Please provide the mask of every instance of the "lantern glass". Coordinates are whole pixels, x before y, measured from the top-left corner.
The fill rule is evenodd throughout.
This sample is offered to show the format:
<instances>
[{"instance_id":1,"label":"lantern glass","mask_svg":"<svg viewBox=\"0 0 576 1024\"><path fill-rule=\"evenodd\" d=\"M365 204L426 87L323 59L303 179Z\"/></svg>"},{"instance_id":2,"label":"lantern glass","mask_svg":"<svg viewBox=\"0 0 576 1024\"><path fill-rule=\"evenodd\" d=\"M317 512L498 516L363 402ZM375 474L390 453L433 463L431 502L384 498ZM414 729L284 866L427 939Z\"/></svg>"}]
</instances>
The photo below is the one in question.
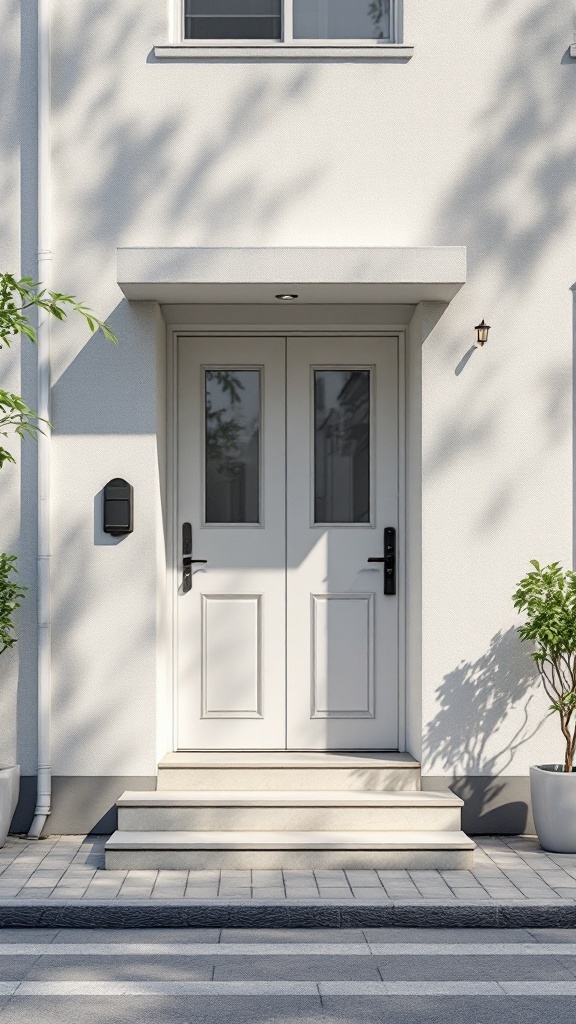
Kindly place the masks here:
<instances>
[{"instance_id":1,"label":"lantern glass","mask_svg":"<svg viewBox=\"0 0 576 1024\"><path fill-rule=\"evenodd\" d=\"M482 322L475 327L477 334L477 342L481 347L487 342L488 338L488 333L490 328L483 319Z\"/></svg>"}]
</instances>

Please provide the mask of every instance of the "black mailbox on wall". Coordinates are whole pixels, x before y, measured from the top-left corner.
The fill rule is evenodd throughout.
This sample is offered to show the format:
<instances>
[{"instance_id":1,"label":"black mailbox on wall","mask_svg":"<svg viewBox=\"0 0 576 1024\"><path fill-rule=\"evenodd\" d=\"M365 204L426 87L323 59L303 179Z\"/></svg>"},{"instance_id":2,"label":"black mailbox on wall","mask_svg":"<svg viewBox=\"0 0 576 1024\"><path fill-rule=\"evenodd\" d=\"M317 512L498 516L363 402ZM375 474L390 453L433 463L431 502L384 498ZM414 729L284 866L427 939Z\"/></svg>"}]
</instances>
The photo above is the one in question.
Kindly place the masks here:
<instances>
[{"instance_id":1,"label":"black mailbox on wall","mask_svg":"<svg viewBox=\"0 0 576 1024\"><path fill-rule=\"evenodd\" d=\"M133 532L133 487L125 480L121 478L115 478L108 482L104 488L103 531L114 536L121 536Z\"/></svg>"}]
</instances>

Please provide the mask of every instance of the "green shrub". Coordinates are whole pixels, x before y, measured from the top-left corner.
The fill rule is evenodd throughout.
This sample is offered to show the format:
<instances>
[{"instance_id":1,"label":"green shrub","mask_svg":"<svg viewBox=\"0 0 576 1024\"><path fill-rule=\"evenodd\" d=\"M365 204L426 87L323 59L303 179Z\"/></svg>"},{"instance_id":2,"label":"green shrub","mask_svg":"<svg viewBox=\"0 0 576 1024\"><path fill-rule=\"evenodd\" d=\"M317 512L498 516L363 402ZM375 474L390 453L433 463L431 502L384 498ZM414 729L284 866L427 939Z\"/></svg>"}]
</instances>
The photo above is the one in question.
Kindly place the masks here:
<instances>
[{"instance_id":1,"label":"green shrub","mask_svg":"<svg viewBox=\"0 0 576 1024\"><path fill-rule=\"evenodd\" d=\"M559 714L561 730L565 741L565 772L572 772L576 745L576 572L564 569L556 562L542 568L537 561L531 561L534 569L521 581L513 598L515 608L526 615L526 621L518 630L521 641L530 641L535 648L531 656L537 665L546 694L551 701L550 712Z\"/></svg>"},{"instance_id":2,"label":"green shrub","mask_svg":"<svg viewBox=\"0 0 576 1024\"><path fill-rule=\"evenodd\" d=\"M20 601L25 595L27 588L18 585L13 576L18 573L15 563L17 556L10 556L4 553L0 553L0 654L9 648L13 647L17 640L14 623L14 614L20 606Z\"/></svg>"}]
</instances>

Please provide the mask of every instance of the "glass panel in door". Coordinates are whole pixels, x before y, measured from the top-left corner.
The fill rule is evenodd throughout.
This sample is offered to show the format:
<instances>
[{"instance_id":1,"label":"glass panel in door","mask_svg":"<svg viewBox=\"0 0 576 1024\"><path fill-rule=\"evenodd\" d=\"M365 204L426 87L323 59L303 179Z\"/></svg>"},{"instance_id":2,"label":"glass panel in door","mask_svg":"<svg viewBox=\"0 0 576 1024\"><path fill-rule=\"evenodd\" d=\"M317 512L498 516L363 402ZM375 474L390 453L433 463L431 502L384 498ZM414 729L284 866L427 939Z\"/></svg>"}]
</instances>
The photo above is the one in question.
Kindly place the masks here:
<instances>
[{"instance_id":1,"label":"glass panel in door","mask_svg":"<svg viewBox=\"0 0 576 1024\"><path fill-rule=\"evenodd\" d=\"M259 503L260 479L260 420L261 406L260 369L213 368L205 370L205 522L234 524L249 523L256 524L260 522Z\"/></svg>"},{"instance_id":2,"label":"glass panel in door","mask_svg":"<svg viewBox=\"0 0 576 1024\"><path fill-rule=\"evenodd\" d=\"M368 523L370 519L370 369L314 369L314 487L315 523Z\"/></svg>"}]
</instances>

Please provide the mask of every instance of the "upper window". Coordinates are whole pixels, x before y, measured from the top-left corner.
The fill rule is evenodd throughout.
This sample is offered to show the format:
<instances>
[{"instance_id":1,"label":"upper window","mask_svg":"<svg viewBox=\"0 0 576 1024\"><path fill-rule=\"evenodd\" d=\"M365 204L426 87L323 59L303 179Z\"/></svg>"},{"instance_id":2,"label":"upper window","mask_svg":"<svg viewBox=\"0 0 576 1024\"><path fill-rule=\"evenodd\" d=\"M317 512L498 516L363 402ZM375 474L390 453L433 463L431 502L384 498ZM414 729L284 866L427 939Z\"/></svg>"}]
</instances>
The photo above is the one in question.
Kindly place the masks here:
<instances>
[{"instance_id":1,"label":"upper window","mask_svg":"<svg viewBox=\"0 0 576 1024\"><path fill-rule=\"evenodd\" d=\"M187 40L265 40L273 42L287 42L306 40L336 40L390 42L394 39L394 0L184 0L184 35Z\"/></svg>"},{"instance_id":2,"label":"upper window","mask_svg":"<svg viewBox=\"0 0 576 1024\"><path fill-rule=\"evenodd\" d=\"M293 0L293 20L294 38L307 39L391 40L390 10L390 0Z\"/></svg>"},{"instance_id":3,"label":"upper window","mask_svg":"<svg viewBox=\"0 0 576 1024\"><path fill-rule=\"evenodd\" d=\"M185 0L185 38L205 40L239 39L270 40L281 40L282 26L281 0Z\"/></svg>"}]
</instances>

